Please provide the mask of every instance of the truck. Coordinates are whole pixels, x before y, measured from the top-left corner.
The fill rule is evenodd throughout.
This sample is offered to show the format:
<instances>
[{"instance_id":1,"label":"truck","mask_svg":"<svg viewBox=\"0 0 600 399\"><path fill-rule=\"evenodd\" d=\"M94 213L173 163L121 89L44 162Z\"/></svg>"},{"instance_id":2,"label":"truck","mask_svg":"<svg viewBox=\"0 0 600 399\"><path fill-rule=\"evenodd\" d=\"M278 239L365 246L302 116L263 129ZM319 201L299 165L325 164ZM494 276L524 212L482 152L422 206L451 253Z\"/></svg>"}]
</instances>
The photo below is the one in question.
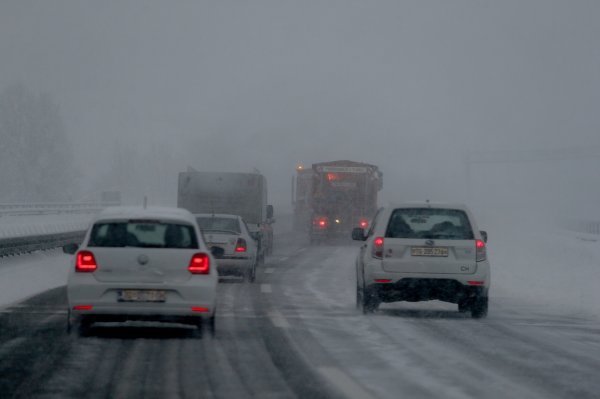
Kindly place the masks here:
<instances>
[{"instance_id":1,"label":"truck","mask_svg":"<svg viewBox=\"0 0 600 399\"><path fill-rule=\"evenodd\" d=\"M177 206L188 210L194 214L204 213L240 215L246 223L249 230L258 243L260 257L271 254L273 250L273 230L272 225L275 221L273 215L273 207L267 203L267 183L265 177L259 173L211 172L202 172L190 168L185 172L179 172Z\"/></svg>"},{"instance_id":2,"label":"truck","mask_svg":"<svg viewBox=\"0 0 600 399\"><path fill-rule=\"evenodd\" d=\"M377 209L377 196L383 185L382 173L377 166L348 160L341 160L329 162L315 163L309 169L298 165L292 184L292 203L294 211L294 226L296 230L307 233L311 244L320 242L325 239L340 237L350 237L352 229L356 227L367 228Z\"/></svg>"}]
</instances>

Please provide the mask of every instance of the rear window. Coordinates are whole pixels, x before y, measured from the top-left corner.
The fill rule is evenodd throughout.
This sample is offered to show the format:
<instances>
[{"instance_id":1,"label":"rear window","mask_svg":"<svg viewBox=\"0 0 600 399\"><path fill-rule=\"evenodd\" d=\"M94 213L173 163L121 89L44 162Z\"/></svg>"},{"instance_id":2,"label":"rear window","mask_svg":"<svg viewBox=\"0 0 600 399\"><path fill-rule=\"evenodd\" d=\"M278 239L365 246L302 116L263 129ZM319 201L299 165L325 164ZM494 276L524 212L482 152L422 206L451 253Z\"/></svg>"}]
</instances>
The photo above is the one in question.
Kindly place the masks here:
<instances>
[{"instance_id":1,"label":"rear window","mask_svg":"<svg viewBox=\"0 0 600 399\"><path fill-rule=\"evenodd\" d=\"M126 222L101 222L94 224L88 246L93 247L130 247L194 249L198 248L198 241L193 227L189 225L170 223L164 223L157 221L130 221Z\"/></svg>"},{"instance_id":2,"label":"rear window","mask_svg":"<svg viewBox=\"0 0 600 399\"><path fill-rule=\"evenodd\" d=\"M230 232L240 234L241 230L240 225L238 219L234 218L229 218L206 216L208 217L197 217L197 222L199 226L202 231L213 231Z\"/></svg>"},{"instance_id":3,"label":"rear window","mask_svg":"<svg viewBox=\"0 0 600 399\"><path fill-rule=\"evenodd\" d=\"M386 237L394 238L435 239L462 240L471 240L475 238L467 215L463 210L449 209L421 208L405 208L394 210L390 218L386 232Z\"/></svg>"}]
</instances>

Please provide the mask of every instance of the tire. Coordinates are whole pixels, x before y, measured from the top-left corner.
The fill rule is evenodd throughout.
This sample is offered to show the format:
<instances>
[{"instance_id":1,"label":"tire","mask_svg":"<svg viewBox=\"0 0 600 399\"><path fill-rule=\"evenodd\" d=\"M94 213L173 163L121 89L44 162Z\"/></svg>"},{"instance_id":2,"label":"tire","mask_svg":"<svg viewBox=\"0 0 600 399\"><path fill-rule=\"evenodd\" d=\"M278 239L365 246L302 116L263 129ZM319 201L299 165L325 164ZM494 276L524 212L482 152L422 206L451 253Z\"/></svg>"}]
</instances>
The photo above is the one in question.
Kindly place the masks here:
<instances>
[{"instance_id":1,"label":"tire","mask_svg":"<svg viewBox=\"0 0 600 399\"><path fill-rule=\"evenodd\" d=\"M369 314L375 312L379 306L380 301L375 292L372 290L363 287L361 294L360 308L362 309L362 314Z\"/></svg>"},{"instance_id":2,"label":"tire","mask_svg":"<svg viewBox=\"0 0 600 399\"><path fill-rule=\"evenodd\" d=\"M465 313L472 309L468 301L465 300L458 303L458 311L461 313Z\"/></svg>"},{"instance_id":3,"label":"tire","mask_svg":"<svg viewBox=\"0 0 600 399\"><path fill-rule=\"evenodd\" d=\"M472 318L477 319L483 318L487 316L488 310L488 297L476 297L473 301L471 305L471 314Z\"/></svg>"},{"instance_id":4,"label":"tire","mask_svg":"<svg viewBox=\"0 0 600 399\"><path fill-rule=\"evenodd\" d=\"M256 275L256 261L248 271L247 271L245 275L245 280L251 283L252 283L255 281Z\"/></svg>"},{"instance_id":5,"label":"tire","mask_svg":"<svg viewBox=\"0 0 600 399\"><path fill-rule=\"evenodd\" d=\"M78 329L77 327L78 335L81 337L87 337L91 335L91 331L93 322L94 321L89 318L82 318L78 321L77 325Z\"/></svg>"}]
</instances>

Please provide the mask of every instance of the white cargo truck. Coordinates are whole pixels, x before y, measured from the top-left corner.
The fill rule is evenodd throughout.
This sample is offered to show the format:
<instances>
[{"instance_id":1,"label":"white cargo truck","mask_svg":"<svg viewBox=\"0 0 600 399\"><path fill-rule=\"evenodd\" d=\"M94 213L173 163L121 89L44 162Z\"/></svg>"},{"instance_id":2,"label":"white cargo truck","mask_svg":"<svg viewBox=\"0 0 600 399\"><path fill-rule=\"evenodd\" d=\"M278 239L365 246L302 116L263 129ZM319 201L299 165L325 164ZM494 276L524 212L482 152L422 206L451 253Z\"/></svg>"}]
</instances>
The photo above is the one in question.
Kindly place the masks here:
<instances>
[{"instance_id":1,"label":"white cargo truck","mask_svg":"<svg viewBox=\"0 0 600 399\"><path fill-rule=\"evenodd\" d=\"M259 252L262 256L270 254L273 249L273 207L267 204L267 185L265 177L258 173L204 172L197 171L189 167L188 171L179 174L178 189L178 207L186 209L195 214L201 213L232 214L241 216L247 224L249 229L259 244Z\"/></svg>"}]
</instances>

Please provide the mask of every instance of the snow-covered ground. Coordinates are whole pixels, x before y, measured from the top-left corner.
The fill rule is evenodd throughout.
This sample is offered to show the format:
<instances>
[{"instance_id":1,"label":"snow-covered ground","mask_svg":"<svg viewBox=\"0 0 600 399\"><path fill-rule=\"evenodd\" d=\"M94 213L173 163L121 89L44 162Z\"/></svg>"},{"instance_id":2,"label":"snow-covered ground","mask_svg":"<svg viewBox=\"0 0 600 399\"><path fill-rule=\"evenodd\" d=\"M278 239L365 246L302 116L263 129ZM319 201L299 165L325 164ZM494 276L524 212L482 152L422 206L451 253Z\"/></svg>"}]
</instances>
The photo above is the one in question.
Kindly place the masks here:
<instances>
[{"instance_id":1,"label":"snow-covered ground","mask_svg":"<svg viewBox=\"0 0 600 399\"><path fill-rule=\"evenodd\" d=\"M26 298L53 288L61 286L66 284L67 274L70 262L70 256L62 253L60 249L13 257L0 258L0 308L20 301Z\"/></svg>"},{"instance_id":2,"label":"snow-covered ground","mask_svg":"<svg viewBox=\"0 0 600 399\"><path fill-rule=\"evenodd\" d=\"M550 228L540 231L534 228L524 228L514 229L506 225L499 225L495 231L490 231L489 252L492 268L492 297L504 297L550 308L559 309L571 313L600 315L600 290L596 289L600 281L600 236Z\"/></svg>"},{"instance_id":3,"label":"snow-covered ground","mask_svg":"<svg viewBox=\"0 0 600 399\"><path fill-rule=\"evenodd\" d=\"M52 214L50 215L5 216L0 217L0 238L19 237L68 232L86 230L93 214Z\"/></svg>"}]
</instances>

